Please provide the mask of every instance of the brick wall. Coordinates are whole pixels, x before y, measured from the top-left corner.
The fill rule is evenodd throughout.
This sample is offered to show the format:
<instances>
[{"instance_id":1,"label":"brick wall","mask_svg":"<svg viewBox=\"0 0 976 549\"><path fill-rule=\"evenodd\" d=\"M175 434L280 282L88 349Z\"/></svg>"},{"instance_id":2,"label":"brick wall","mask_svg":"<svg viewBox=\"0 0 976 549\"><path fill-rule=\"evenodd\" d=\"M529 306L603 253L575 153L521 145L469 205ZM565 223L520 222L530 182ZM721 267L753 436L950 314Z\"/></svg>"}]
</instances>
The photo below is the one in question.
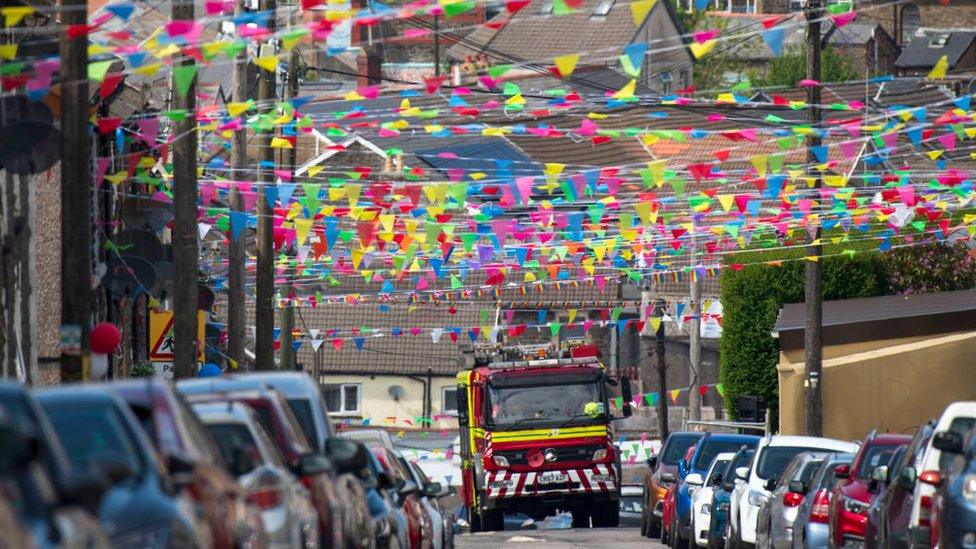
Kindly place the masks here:
<instances>
[{"instance_id":1,"label":"brick wall","mask_svg":"<svg viewBox=\"0 0 976 549\"><path fill-rule=\"evenodd\" d=\"M937 0L916 0L913 4L918 7L921 26L931 28L963 28L976 26L976 0L958 0L945 4ZM907 42L902 39L902 14L909 4L899 4L894 7L890 5L872 6L866 2L858 6L859 20L869 18L878 21L895 40L898 44L903 45Z\"/></svg>"}]
</instances>

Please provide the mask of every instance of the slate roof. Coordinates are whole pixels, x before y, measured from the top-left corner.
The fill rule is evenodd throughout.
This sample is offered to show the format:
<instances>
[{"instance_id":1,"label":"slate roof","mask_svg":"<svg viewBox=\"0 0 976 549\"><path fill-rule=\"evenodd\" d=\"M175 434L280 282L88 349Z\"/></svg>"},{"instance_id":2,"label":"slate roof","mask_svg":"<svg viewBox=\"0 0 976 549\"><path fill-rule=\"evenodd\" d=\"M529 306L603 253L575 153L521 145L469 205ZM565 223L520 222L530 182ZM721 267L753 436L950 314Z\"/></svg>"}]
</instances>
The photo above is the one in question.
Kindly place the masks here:
<instances>
[{"instance_id":1,"label":"slate roof","mask_svg":"<svg viewBox=\"0 0 976 549\"><path fill-rule=\"evenodd\" d=\"M910 295L893 295L842 300L825 301L823 305L823 326L837 326L892 319L920 317L965 311L976 311L976 291L970 290L930 293ZM805 303L785 304L779 314L774 330L780 332L803 329L805 325Z\"/></svg>"},{"instance_id":2,"label":"slate roof","mask_svg":"<svg viewBox=\"0 0 976 549\"><path fill-rule=\"evenodd\" d=\"M729 44L724 46L726 52L730 57L744 61L761 61L771 59L775 56L758 32L762 30L762 21L769 15L736 14L730 15L716 14L721 20L727 21L723 36L746 35L731 40ZM839 28L828 25L822 25L822 35L828 35L828 44L838 46L863 45L868 43L875 33L885 32L883 28L878 22L866 22L856 21ZM783 42L784 51L801 47L805 39L805 25L796 25L795 15L790 15L784 21L785 28Z\"/></svg>"},{"instance_id":3,"label":"slate roof","mask_svg":"<svg viewBox=\"0 0 976 549\"><path fill-rule=\"evenodd\" d=\"M933 67L943 55L947 56L948 68L952 69L959 61L962 56L973 44L976 39L976 29L926 29L916 35L910 43L904 47L901 54L895 62L895 66L899 68L926 68ZM932 41L944 35L949 35L943 47L931 47Z\"/></svg>"}]
</instances>

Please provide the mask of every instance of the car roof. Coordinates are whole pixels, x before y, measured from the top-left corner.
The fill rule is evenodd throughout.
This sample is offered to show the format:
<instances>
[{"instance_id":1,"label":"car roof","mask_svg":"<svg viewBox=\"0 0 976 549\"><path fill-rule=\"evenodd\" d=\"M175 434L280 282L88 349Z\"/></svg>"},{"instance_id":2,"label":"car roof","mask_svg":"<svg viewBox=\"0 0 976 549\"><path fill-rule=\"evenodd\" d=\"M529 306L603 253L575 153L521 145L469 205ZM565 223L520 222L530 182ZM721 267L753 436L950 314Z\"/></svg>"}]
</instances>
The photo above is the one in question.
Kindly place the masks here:
<instances>
[{"instance_id":1,"label":"car roof","mask_svg":"<svg viewBox=\"0 0 976 549\"><path fill-rule=\"evenodd\" d=\"M857 443L827 438L806 436L780 435L775 435L767 439L766 446L777 447L798 447L855 453L859 450L859 446Z\"/></svg>"},{"instance_id":2,"label":"car roof","mask_svg":"<svg viewBox=\"0 0 976 549\"><path fill-rule=\"evenodd\" d=\"M947 406L937 422L937 430L941 430L946 429L954 418L961 416L967 416L976 417L976 401L960 401L951 403Z\"/></svg>"},{"instance_id":3,"label":"car roof","mask_svg":"<svg viewBox=\"0 0 976 549\"><path fill-rule=\"evenodd\" d=\"M732 459L738 452L723 452L718 454L714 457L714 461L727 461Z\"/></svg>"},{"instance_id":4,"label":"car roof","mask_svg":"<svg viewBox=\"0 0 976 549\"><path fill-rule=\"evenodd\" d=\"M241 422L249 422L253 416L253 410L246 404L241 402L229 401L227 402L200 402L192 403L192 407L195 413L203 420L217 420L222 421L233 420Z\"/></svg>"},{"instance_id":5,"label":"car roof","mask_svg":"<svg viewBox=\"0 0 976 549\"><path fill-rule=\"evenodd\" d=\"M707 435L708 440L713 440L723 442L736 442L741 441L745 443L754 442L758 442L761 437L754 435L718 433Z\"/></svg>"}]
</instances>

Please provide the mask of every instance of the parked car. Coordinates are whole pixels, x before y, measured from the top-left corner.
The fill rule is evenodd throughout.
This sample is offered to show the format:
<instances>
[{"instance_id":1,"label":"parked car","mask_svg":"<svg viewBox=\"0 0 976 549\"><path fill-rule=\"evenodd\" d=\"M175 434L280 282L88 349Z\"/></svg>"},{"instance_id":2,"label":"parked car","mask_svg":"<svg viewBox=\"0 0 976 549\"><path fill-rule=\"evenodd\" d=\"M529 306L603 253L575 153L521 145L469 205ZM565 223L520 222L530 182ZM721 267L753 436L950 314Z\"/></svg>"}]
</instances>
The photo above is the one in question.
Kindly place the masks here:
<instances>
[{"instance_id":1,"label":"parked car","mask_svg":"<svg viewBox=\"0 0 976 549\"><path fill-rule=\"evenodd\" d=\"M934 433L932 445L952 460L946 469L935 472L927 471L918 479L922 482L936 487L937 491L933 499L931 520L932 526L931 545L939 547L957 547L964 548L976 545L976 437L970 432L965 438L959 433L952 430Z\"/></svg>"},{"instance_id":2,"label":"parked car","mask_svg":"<svg viewBox=\"0 0 976 549\"><path fill-rule=\"evenodd\" d=\"M813 475L806 495L797 510L796 517L793 523L793 548L825 549L829 542L829 517L830 499L833 492L833 487L838 480L835 475L834 470L836 466L853 463L854 453L835 453L826 455Z\"/></svg>"},{"instance_id":3,"label":"parked car","mask_svg":"<svg viewBox=\"0 0 976 549\"><path fill-rule=\"evenodd\" d=\"M249 522L250 515L247 508L247 500L236 479L226 472L222 456L213 439L181 396L176 393L171 384L158 380L148 379L112 383L110 387L121 395L137 418L162 459L169 469L184 471L186 478L181 481L203 513L212 536L213 547L219 549L241 546L261 535L262 525Z\"/></svg>"},{"instance_id":4,"label":"parked car","mask_svg":"<svg viewBox=\"0 0 976 549\"><path fill-rule=\"evenodd\" d=\"M252 408L240 402L196 404L192 408L216 441L224 462L238 480L247 497L259 510L269 548L301 547L318 540L318 518L307 490L295 476Z\"/></svg>"},{"instance_id":5,"label":"parked car","mask_svg":"<svg viewBox=\"0 0 976 549\"><path fill-rule=\"evenodd\" d=\"M343 430L338 433L339 437L361 442L366 445L368 449L381 448L385 448L392 451L395 450L391 436L387 431L380 429L358 429L354 430Z\"/></svg>"},{"instance_id":6,"label":"parked car","mask_svg":"<svg viewBox=\"0 0 976 549\"><path fill-rule=\"evenodd\" d=\"M936 424L934 420L921 425L906 449L902 457L889 472L890 482L879 510L879 521L876 545L880 547L899 549L908 549L911 537L911 518L914 506L915 494L918 489L916 465L922 462L929 441L935 429Z\"/></svg>"},{"instance_id":7,"label":"parked car","mask_svg":"<svg viewBox=\"0 0 976 549\"><path fill-rule=\"evenodd\" d=\"M332 477L331 464L322 468L317 461L315 468L303 469L303 462L314 453L289 406L278 392L272 389L265 389L224 393L187 395L191 403L235 402L245 404L254 409L261 424L267 430L289 467L311 494L311 499L317 514L318 537L324 545L335 549L344 548L347 538L344 534L341 502Z\"/></svg>"},{"instance_id":8,"label":"parked car","mask_svg":"<svg viewBox=\"0 0 976 549\"><path fill-rule=\"evenodd\" d=\"M445 497L451 494L450 487L431 481L416 463L409 462L400 455L401 464L412 474L412 479L420 488L421 500L432 522L432 542L434 549L453 549L454 545L453 528L453 519L451 514L440 505L438 498Z\"/></svg>"},{"instance_id":9,"label":"parked car","mask_svg":"<svg viewBox=\"0 0 976 549\"><path fill-rule=\"evenodd\" d=\"M660 529L661 538L661 542L669 545L676 525L676 495L679 485L677 476L665 474L661 476L666 480L673 480L664 495L661 501L661 513L662 525ZM683 458L679 462L687 462L691 460L696 448L696 444L688 447Z\"/></svg>"},{"instance_id":10,"label":"parked car","mask_svg":"<svg viewBox=\"0 0 976 549\"><path fill-rule=\"evenodd\" d=\"M757 526L757 547L781 549L792 546L793 526L800 505L804 500L814 473L827 455L823 453L811 452L801 452L792 459L776 482L776 487L760 508Z\"/></svg>"},{"instance_id":11,"label":"parked car","mask_svg":"<svg viewBox=\"0 0 976 549\"><path fill-rule=\"evenodd\" d=\"M899 446L911 442L911 437L907 435L870 433L864 440L851 465L842 464L835 467L835 474L840 481L835 485L832 497L829 518L830 531L833 545L839 547L849 544L863 544L867 519L867 513L873 494L867 489L874 468L888 462Z\"/></svg>"},{"instance_id":12,"label":"parked car","mask_svg":"<svg viewBox=\"0 0 976 549\"><path fill-rule=\"evenodd\" d=\"M721 483L713 489L713 496L711 504L711 516L709 526L708 547L712 549L724 547L728 531L728 514L731 494L736 485L746 482L736 476L736 471L743 467L748 468L752 462L755 452L754 448L742 447L734 455L722 472Z\"/></svg>"},{"instance_id":13,"label":"parked car","mask_svg":"<svg viewBox=\"0 0 976 549\"><path fill-rule=\"evenodd\" d=\"M871 480L868 485L868 490L873 494L871 504L868 510L865 531L865 549L873 549L877 547L885 547L878 543L880 530L879 526L886 499L885 496L891 483L891 473L896 463L901 461L908 447L906 444L898 447L886 464L880 465L871 472Z\"/></svg>"},{"instance_id":14,"label":"parked car","mask_svg":"<svg viewBox=\"0 0 976 549\"><path fill-rule=\"evenodd\" d=\"M723 452L715 456L704 477L704 483L692 494L690 531L693 543L700 547L706 547L708 542L708 535L710 526L714 489L722 482L722 473L735 454L734 452ZM689 474L684 481L690 484L696 480Z\"/></svg>"},{"instance_id":15,"label":"parked car","mask_svg":"<svg viewBox=\"0 0 976 549\"><path fill-rule=\"evenodd\" d=\"M641 526L643 515L643 506L644 500L643 487L639 485L621 485L620 502L620 517L619 526L624 528L637 527Z\"/></svg>"},{"instance_id":16,"label":"parked car","mask_svg":"<svg viewBox=\"0 0 976 549\"><path fill-rule=\"evenodd\" d=\"M724 434L707 433L698 442L690 459L678 461L677 486L674 496L674 507L673 523L670 534L672 541L672 547L686 547L692 537L690 525L692 517L692 496L704 483L704 477L714 458L721 453L734 451L744 445L754 447L758 444L760 437L752 435Z\"/></svg>"},{"instance_id":17,"label":"parked car","mask_svg":"<svg viewBox=\"0 0 976 549\"><path fill-rule=\"evenodd\" d=\"M931 520L932 505L937 486L927 482L920 482L924 478L929 478L935 473L946 470L952 456L946 455L939 449L934 447L934 434L928 441L921 460L916 462L913 468L903 470L903 474L911 478L915 485L912 501L912 508L907 529L909 546L916 548L929 547L933 536L932 529L934 525ZM938 420L934 429L935 433L950 431L958 433L964 436L970 432L976 423L976 400L950 403ZM893 542L897 543L897 539L889 538Z\"/></svg>"},{"instance_id":18,"label":"parked car","mask_svg":"<svg viewBox=\"0 0 976 549\"><path fill-rule=\"evenodd\" d=\"M647 460L648 468L643 481L645 499L642 514L642 523L641 527L642 535L649 537L657 537L661 535L661 530L663 514L663 500L667 491L676 481L677 466L678 462L689 448L694 446L705 434L696 432L674 432L669 435L657 455L651 457Z\"/></svg>"},{"instance_id":19,"label":"parked car","mask_svg":"<svg viewBox=\"0 0 976 549\"><path fill-rule=\"evenodd\" d=\"M39 546L59 545L63 547L108 547L108 539L97 518L100 501L108 486L104 476L79 473L73 470L62 446L50 423L31 393L20 383L0 382L0 429L5 430L0 439L10 445L0 450L6 464L5 486L14 510L20 510L20 517L33 534L33 541ZM16 528L11 528L11 540L16 540Z\"/></svg>"},{"instance_id":20,"label":"parked car","mask_svg":"<svg viewBox=\"0 0 976 549\"><path fill-rule=\"evenodd\" d=\"M371 452L366 452L368 463L364 473L363 485L366 492L369 512L373 520L373 529L377 549L399 549L408 547L407 534L407 522L404 513L395 503L391 493L394 489L394 478L383 469L375 455Z\"/></svg>"},{"instance_id":21,"label":"parked car","mask_svg":"<svg viewBox=\"0 0 976 549\"><path fill-rule=\"evenodd\" d=\"M744 544L755 544L757 522L759 509L774 488L778 478L789 462L796 454L807 451L843 452L852 453L857 452L858 444L825 438L800 436L783 436L777 435L761 439L751 466L748 470L741 468L736 471L737 475L747 481L736 487L730 498L730 512L729 516L730 534L729 543L734 549Z\"/></svg>"},{"instance_id":22,"label":"parked car","mask_svg":"<svg viewBox=\"0 0 976 549\"><path fill-rule=\"evenodd\" d=\"M140 548L167 544L180 547L204 547L209 544L210 534L205 523L197 518L192 500L182 484L189 471L179 470L180 463L166 475L164 467L157 457L154 448L126 403L115 393L104 387L74 385L43 389L36 392L37 399L53 427L75 470L106 475L111 485L100 503L98 516L113 548Z\"/></svg>"},{"instance_id":23,"label":"parked car","mask_svg":"<svg viewBox=\"0 0 976 549\"><path fill-rule=\"evenodd\" d=\"M412 549L430 549L432 545L432 522L420 500L419 487L402 467L395 453L383 448L377 448L372 450L383 470L394 479L394 487L391 494L394 498L394 504L403 510L407 525L407 548Z\"/></svg>"},{"instance_id":24,"label":"parked car","mask_svg":"<svg viewBox=\"0 0 976 549\"><path fill-rule=\"evenodd\" d=\"M0 406L0 528L3 533L3 544L12 548L41 546L46 538L36 539L33 531L28 525L31 521L28 513L22 513L18 511L29 506L22 500L23 494L17 485L17 478L24 474L24 469L30 467L38 457L29 439L18 427L16 423L4 409ZM108 546L106 541L102 546Z\"/></svg>"}]
</instances>

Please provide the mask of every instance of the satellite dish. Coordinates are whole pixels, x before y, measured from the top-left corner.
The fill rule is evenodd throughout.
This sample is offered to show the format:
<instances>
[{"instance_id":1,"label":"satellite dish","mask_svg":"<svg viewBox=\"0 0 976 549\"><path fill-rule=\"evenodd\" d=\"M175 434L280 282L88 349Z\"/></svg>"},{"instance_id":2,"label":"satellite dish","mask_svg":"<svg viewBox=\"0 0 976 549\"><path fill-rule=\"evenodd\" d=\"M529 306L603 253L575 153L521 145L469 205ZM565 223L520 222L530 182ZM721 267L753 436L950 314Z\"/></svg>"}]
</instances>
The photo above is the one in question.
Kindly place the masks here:
<instances>
[{"instance_id":1,"label":"satellite dish","mask_svg":"<svg viewBox=\"0 0 976 549\"><path fill-rule=\"evenodd\" d=\"M8 171L21 175L40 173L55 165L60 160L60 131L55 128L53 122L53 115L50 110L44 103L31 101L22 96L3 97L3 103L0 107L0 165Z\"/></svg>"},{"instance_id":2,"label":"satellite dish","mask_svg":"<svg viewBox=\"0 0 976 549\"><path fill-rule=\"evenodd\" d=\"M396 385L391 385L388 389L388 394L392 397L394 401L399 402L405 394L405 390L402 386Z\"/></svg>"}]
</instances>

